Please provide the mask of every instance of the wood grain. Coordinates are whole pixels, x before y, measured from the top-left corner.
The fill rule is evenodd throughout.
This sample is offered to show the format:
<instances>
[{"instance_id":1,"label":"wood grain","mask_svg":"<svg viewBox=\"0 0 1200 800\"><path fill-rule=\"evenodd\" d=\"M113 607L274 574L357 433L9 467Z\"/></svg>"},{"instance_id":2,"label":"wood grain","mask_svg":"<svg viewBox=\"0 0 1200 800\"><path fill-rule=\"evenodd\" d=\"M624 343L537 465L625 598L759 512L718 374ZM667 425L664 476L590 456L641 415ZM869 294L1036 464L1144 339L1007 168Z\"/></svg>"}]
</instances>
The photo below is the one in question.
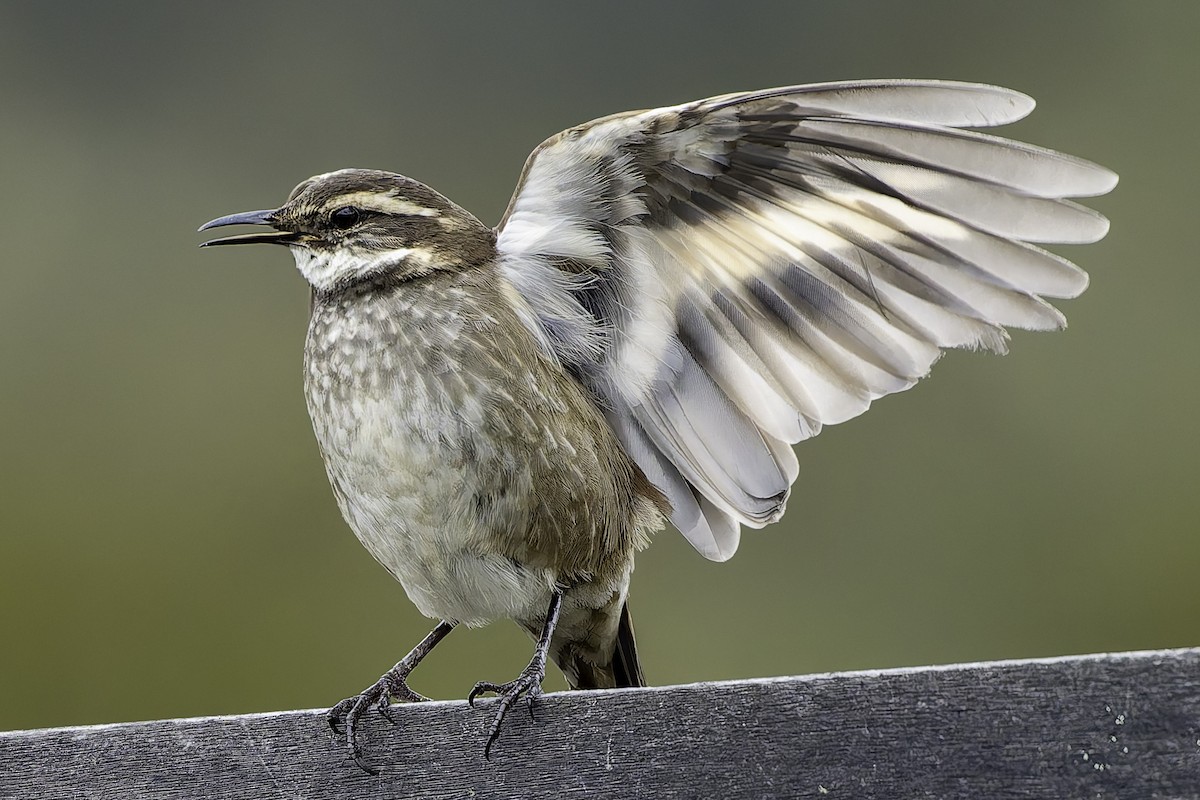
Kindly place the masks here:
<instances>
[{"instance_id":1,"label":"wood grain","mask_svg":"<svg viewBox=\"0 0 1200 800\"><path fill-rule=\"evenodd\" d=\"M1200 649L1176 650L730 682L659 688L546 695L537 703L535 719L515 708L488 763L482 755L493 703L442 702L394 708L395 727L374 716L365 729L368 760L383 767L381 776L369 776L352 764L324 726L323 711L304 711L0 733L0 798L500 798L610 797L615 798L1200 798Z\"/></svg>"}]
</instances>

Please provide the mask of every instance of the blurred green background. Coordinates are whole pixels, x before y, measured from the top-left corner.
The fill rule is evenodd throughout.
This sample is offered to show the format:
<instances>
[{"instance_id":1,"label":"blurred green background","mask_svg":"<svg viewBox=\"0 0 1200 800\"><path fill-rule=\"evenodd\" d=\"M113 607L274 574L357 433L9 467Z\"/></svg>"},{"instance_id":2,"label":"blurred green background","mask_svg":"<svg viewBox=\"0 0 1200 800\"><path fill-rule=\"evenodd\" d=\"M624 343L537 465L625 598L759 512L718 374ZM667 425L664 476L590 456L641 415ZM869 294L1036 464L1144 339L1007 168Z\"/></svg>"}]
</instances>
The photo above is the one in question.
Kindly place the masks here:
<instances>
[{"instance_id":1,"label":"blurred green background","mask_svg":"<svg viewBox=\"0 0 1200 800\"><path fill-rule=\"evenodd\" d=\"M1092 273L1092 289L1065 307L1072 328L1059 335L1016 334L1010 357L953 353L918 387L799 447L803 470L784 523L747 535L731 563L706 563L674 532L664 532L639 562L631 599L648 677L659 683L1200 644L1197 300L1200 276L1190 242L1197 225L1198 3L689 3L687 10L649 4L69 3L0 4L0 534L0 729L326 706L372 682L431 627L340 521L323 473L299 391L308 292L286 252L256 248L197 251L196 225L220 214L275 205L305 176L349 165L396 170L426 181L492 224L503 210L526 154L549 133L606 113L779 84L860 77L941 77L1000 83L1035 95L1041 108L1007 134L1097 160L1123 175L1118 191L1091 204L1113 218L1112 235L1097 246L1059 249ZM531 652L526 638L508 623L452 636L414 677L417 689L461 699L476 679L510 679Z\"/></svg>"}]
</instances>

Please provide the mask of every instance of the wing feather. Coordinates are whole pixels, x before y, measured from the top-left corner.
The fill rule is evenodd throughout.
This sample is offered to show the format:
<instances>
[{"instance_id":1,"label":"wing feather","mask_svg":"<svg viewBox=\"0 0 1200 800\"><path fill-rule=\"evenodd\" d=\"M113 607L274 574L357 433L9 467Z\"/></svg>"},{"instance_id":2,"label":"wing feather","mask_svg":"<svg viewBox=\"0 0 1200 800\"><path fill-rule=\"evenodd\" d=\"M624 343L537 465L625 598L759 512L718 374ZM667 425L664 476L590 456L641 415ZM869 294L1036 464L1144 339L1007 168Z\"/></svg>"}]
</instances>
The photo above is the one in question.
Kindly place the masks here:
<instances>
[{"instance_id":1,"label":"wing feather","mask_svg":"<svg viewBox=\"0 0 1200 800\"><path fill-rule=\"evenodd\" d=\"M1072 298L1087 288L1086 272L1033 243L1086 243L1104 237L1108 220L1068 198L1101 195L1117 183L1114 173L1082 159L966 129L1010 123L1032 111L1034 101L1019 93L993 86L935 81L860 81L799 86L728 95L674 107L615 115L562 132L533 151L497 235L504 274L522 301L522 318L550 356L596 394L625 449L673 505L672 521L705 557L723 561L737 549L741 525L760 527L780 517L799 467L790 445L865 411L874 399L912 387L949 346L1006 350L1007 328L1056 329L1065 326L1063 315L1042 297Z\"/></svg>"}]
</instances>

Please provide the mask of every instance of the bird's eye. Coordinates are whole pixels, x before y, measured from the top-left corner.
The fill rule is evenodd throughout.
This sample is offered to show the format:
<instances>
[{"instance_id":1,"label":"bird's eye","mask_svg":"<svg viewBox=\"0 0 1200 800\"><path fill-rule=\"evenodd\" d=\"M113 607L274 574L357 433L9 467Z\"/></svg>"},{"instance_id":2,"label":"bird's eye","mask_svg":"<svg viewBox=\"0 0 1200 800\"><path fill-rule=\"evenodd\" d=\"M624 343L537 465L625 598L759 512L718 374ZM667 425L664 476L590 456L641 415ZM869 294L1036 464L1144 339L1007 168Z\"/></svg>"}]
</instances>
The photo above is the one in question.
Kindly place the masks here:
<instances>
[{"instance_id":1,"label":"bird's eye","mask_svg":"<svg viewBox=\"0 0 1200 800\"><path fill-rule=\"evenodd\" d=\"M333 226L341 230L346 230L354 226L360 221L362 214L360 210L353 206L343 206L330 213L330 221Z\"/></svg>"}]
</instances>

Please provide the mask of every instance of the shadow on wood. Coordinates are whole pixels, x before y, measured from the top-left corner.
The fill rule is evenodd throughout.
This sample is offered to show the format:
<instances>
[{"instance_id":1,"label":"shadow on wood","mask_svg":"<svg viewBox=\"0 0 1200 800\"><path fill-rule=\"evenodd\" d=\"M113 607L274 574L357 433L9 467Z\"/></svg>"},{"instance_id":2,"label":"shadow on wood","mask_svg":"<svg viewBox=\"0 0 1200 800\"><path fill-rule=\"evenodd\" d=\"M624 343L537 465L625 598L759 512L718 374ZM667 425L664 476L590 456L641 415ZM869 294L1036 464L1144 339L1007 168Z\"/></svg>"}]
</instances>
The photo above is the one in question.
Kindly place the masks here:
<instances>
[{"instance_id":1,"label":"shadow on wood","mask_svg":"<svg viewBox=\"0 0 1200 800\"><path fill-rule=\"evenodd\" d=\"M660 688L546 695L538 702L535 719L513 711L488 763L483 758L484 735L492 718L493 703L440 702L395 708L396 727L373 715L364 739L368 760L385 768L377 778L362 773L329 734L321 710L0 733L0 798L245 798L680 797L731 798L1103 798L1200 797L1200 648L704 684Z\"/></svg>"}]
</instances>

